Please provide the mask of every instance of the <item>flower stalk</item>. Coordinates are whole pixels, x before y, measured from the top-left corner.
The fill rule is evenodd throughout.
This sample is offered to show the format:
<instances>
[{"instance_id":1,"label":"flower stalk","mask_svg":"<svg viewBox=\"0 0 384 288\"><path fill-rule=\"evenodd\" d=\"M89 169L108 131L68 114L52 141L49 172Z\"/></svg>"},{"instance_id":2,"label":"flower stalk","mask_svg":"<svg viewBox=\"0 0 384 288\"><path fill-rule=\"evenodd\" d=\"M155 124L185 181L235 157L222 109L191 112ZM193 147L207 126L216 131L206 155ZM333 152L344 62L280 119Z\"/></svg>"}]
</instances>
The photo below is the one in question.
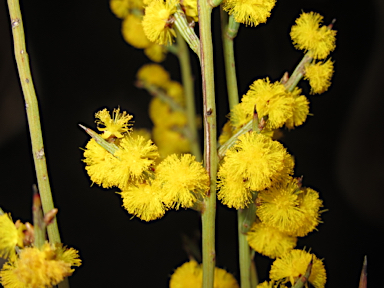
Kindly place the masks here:
<instances>
[{"instance_id":1,"label":"flower stalk","mask_svg":"<svg viewBox=\"0 0 384 288\"><path fill-rule=\"evenodd\" d=\"M210 178L210 189L205 200L206 207L202 214L202 243L203 265L203 288L212 288L214 281L214 274L216 254L215 249L215 227L216 205L216 185L217 163L217 152L216 143L217 139L216 122L216 112L214 82L213 49L211 27L211 16L212 8L207 0L199 0L198 4L200 43L200 60L202 77L204 126L204 163Z\"/></svg>"},{"instance_id":2,"label":"flower stalk","mask_svg":"<svg viewBox=\"0 0 384 288\"><path fill-rule=\"evenodd\" d=\"M14 51L20 80L25 101L25 105L30 133L32 148L32 152L35 166L37 181L44 213L51 211L54 207L48 175L45 155L39 114L38 103L31 75L28 56L26 48L22 17L18 0L8 0L8 4L14 43ZM48 235L51 243L61 243L56 217L48 227Z\"/></svg>"}]
</instances>

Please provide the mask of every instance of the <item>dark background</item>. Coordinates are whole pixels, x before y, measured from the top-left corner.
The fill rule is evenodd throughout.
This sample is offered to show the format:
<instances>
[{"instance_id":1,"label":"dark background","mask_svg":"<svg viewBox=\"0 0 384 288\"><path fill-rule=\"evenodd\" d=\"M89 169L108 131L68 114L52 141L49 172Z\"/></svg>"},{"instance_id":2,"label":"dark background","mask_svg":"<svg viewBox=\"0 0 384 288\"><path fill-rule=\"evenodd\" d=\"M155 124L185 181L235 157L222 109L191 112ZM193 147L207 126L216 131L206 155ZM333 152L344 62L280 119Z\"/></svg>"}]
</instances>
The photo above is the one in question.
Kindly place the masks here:
<instances>
[{"instance_id":1,"label":"dark background","mask_svg":"<svg viewBox=\"0 0 384 288\"><path fill-rule=\"evenodd\" d=\"M86 144L88 137L76 124L81 123L94 129L94 113L104 107L111 109L118 106L135 115L135 127L151 127L147 109L150 98L145 92L134 87L135 72L145 63L150 63L141 50L137 50L125 43L120 33L121 21L110 12L108 1L48 1L37 0L21 2L32 72L39 101L49 173L55 204L59 209L58 220L63 243L79 250L83 264L70 279L71 287L167 287L172 270L188 259L182 247L181 235L194 236L200 228L199 215L192 211L169 211L162 220L146 223L130 216L122 207L120 197L111 190L104 190L93 186L84 171L81 148ZM246 92L249 85L257 78L268 76L274 81L280 79L284 71L292 71L303 55L294 49L289 38L290 27L301 12L315 11L324 15L326 24L336 17L337 47L332 55L336 71L329 92L319 96L310 96L312 115L302 127L285 134L282 142L296 158L295 176L304 175L304 185L319 190L327 211L323 215L324 224L319 225L319 231L299 239L298 248L309 247L320 258L324 259L328 277L327 287L357 287L364 255L368 255L368 279L370 287L382 287L383 256L383 190L381 183L384 177L383 130L382 110L384 106L382 83L384 19L384 0L353 1L309 0L278 1L267 24L256 27L241 27L235 46L240 95ZM5 1L0 0L0 181L0 206L16 220L31 221L31 187L35 180L24 107L13 56L9 17ZM238 278L236 227L236 212L218 204L217 225L217 266L226 268ZM213 12L218 120L219 128L224 124L227 110L218 10ZM175 80L180 80L178 60L170 54L163 64ZM271 261L261 256L256 256L261 281L266 279ZM192 55L195 72L198 108L201 108L201 92L197 59ZM308 87L303 83L304 91L308 94Z\"/></svg>"}]
</instances>

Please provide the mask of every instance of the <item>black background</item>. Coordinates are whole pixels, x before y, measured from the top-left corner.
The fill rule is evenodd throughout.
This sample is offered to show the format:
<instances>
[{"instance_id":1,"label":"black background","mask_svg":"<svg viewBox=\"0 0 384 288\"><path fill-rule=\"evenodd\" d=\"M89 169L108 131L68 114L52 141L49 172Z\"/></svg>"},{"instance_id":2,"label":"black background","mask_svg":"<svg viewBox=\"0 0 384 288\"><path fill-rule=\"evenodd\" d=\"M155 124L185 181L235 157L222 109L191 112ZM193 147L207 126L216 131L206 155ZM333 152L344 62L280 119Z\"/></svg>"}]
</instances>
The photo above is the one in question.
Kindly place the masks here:
<instances>
[{"instance_id":1,"label":"black background","mask_svg":"<svg viewBox=\"0 0 384 288\"><path fill-rule=\"evenodd\" d=\"M199 215L191 210L169 211L162 220L146 223L130 216L122 207L120 197L111 190L104 190L93 186L84 171L81 148L86 144L88 137L76 124L81 123L94 129L94 113L104 107L112 109L118 105L135 116L135 127L151 127L147 109L150 98L147 93L134 87L135 72L145 63L150 62L141 50L137 50L125 43L120 33L121 23L110 11L108 1L48 1L37 0L21 2L28 50L35 87L38 95L50 178L55 204L59 209L58 220L63 242L67 245L79 249L83 264L70 279L71 287L166 287L173 270L188 259L182 247L181 234L194 236L200 228ZM295 176L304 175L304 185L319 190L325 206L329 211L323 214L324 223L319 226L319 231L299 240L298 248L309 247L320 258L324 259L328 277L327 287L357 287L364 255L368 255L369 286L382 288L383 254L382 241L383 219L383 190L381 183L384 175L383 160L383 96L382 88L384 6L382 0L353 1L309 0L278 1L267 24L254 28L241 26L235 45L239 90L241 96L255 79L268 76L274 81L279 80L284 71L292 71L303 55L294 49L289 38L290 27L302 11L314 11L324 15L326 24L336 17L337 47L332 55L336 71L329 92L319 96L310 96L312 115L302 127L285 134L282 142L296 158ZM14 62L9 17L5 1L0 0L0 205L5 211L10 212L15 220L31 221L31 187L35 179L23 102ZM239 278L237 258L236 213L218 203L217 224L217 265L227 269ZM228 113L219 27L218 7L213 13L215 54L215 80L217 94L218 126L222 127ZM163 64L175 80L180 80L178 61L170 53ZM271 260L261 256L256 256L261 281L266 280ZM196 81L197 106L201 110L201 92L197 59L192 55ZM308 88L304 82L302 86L307 94Z\"/></svg>"}]
</instances>

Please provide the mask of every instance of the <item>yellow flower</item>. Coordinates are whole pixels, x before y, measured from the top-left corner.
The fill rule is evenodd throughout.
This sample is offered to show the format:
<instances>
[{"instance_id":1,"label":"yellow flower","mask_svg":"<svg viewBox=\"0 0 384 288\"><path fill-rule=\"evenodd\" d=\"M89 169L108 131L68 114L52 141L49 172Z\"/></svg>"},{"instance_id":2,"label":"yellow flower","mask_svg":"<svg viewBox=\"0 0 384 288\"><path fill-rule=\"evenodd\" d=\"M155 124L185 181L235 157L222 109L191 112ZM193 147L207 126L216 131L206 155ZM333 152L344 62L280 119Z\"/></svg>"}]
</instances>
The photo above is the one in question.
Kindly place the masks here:
<instances>
[{"instance_id":1,"label":"yellow flower","mask_svg":"<svg viewBox=\"0 0 384 288\"><path fill-rule=\"evenodd\" d=\"M270 15L270 13L275 4L276 0L225 0L223 9L229 13L229 14L234 16L236 21L237 22L252 26L256 26L261 23L265 23Z\"/></svg>"},{"instance_id":2,"label":"yellow flower","mask_svg":"<svg viewBox=\"0 0 384 288\"><path fill-rule=\"evenodd\" d=\"M159 153L162 159L169 155L174 153L178 154L182 153L186 153L190 151L190 147L189 140L180 133L163 127L155 126L152 131L154 141L158 147Z\"/></svg>"},{"instance_id":3,"label":"yellow flower","mask_svg":"<svg viewBox=\"0 0 384 288\"><path fill-rule=\"evenodd\" d=\"M110 0L110 6L111 10L118 18L122 18L126 17L129 13L130 4L130 0Z\"/></svg>"},{"instance_id":4,"label":"yellow flower","mask_svg":"<svg viewBox=\"0 0 384 288\"><path fill-rule=\"evenodd\" d=\"M142 21L141 17L139 17L134 14L128 14L125 18L122 24L122 34L126 42L128 43L136 48L143 49L148 47L152 44L145 35L141 21Z\"/></svg>"},{"instance_id":5,"label":"yellow flower","mask_svg":"<svg viewBox=\"0 0 384 288\"><path fill-rule=\"evenodd\" d=\"M284 85L279 82L271 83L268 78L265 79L258 79L251 85L249 90L246 95L243 96L242 101L244 108L243 108L246 112L248 121L252 119L255 104L259 119L268 115L268 119L266 123L266 129L276 129L282 127L287 120L293 115L293 107L294 99L290 93L286 93Z\"/></svg>"},{"instance_id":6,"label":"yellow flower","mask_svg":"<svg viewBox=\"0 0 384 288\"><path fill-rule=\"evenodd\" d=\"M131 134L132 138L139 137L137 136L142 136L145 140L146 141L150 140L151 138L151 134L149 130L145 128L140 128L138 129L134 129Z\"/></svg>"},{"instance_id":7,"label":"yellow flower","mask_svg":"<svg viewBox=\"0 0 384 288\"><path fill-rule=\"evenodd\" d=\"M164 127L164 128L181 127L186 126L187 122L186 114L179 111L172 111L170 106L159 98L152 98L149 108L149 115L151 119L155 126Z\"/></svg>"},{"instance_id":8,"label":"yellow flower","mask_svg":"<svg viewBox=\"0 0 384 288\"><path fill-rule=\"evenodd\" d=\"M149 4L145 9L145 13L142 24L143 24L144 31L149 40L158 44L165 45L170 45L173 41L173 37L176 37L176 34L173 28L171 16L176 12L176 6L179 1L173 0L166 0L165 2L162 0L152 0Z\"/></svg>"},{"instance_id":9,"label":"yellow flower","mask_svg":"<svg viewBox=\"0 0 384 288\"><path fill-rule=\"evenodd\" d=\"M167 49L163 46L155 43L151 43L151 45L146 48L145 48L144 52L147 57L151 60L158 63L164 61L167 51Z\"/></svg>"},{"instance_id":10,"label":"yellow flower","mask_svg":"<svg viewBox=\"0 0 384 288\"><path fill-rule=\"evenodd\" d=\"M199 264L196 261L192 260L185 263L181 266L176 269L172 275L169 284L169 288L202 288L202 270Z\"/></svg>"},{"instance_id":11,"label":"yellow flower","mask_svg":"<svg viewBox=\"0 0 384 288\"><path fill-rule=\"evenodd\" d=\"M305 121L309 113L309 103L308 99L304 96L300 95L301 91L302 90L296 87L294 91L291 93L293 97L294 100L292 108L293 108L293 113L291 117L287 119L285 125L288 129L292 129L295 127L302 125Z\"/></svg>"},{"instance_id":12,"label":"yellow flower","mask_svg":"<svg viewBox=\"0 0 384 288\"><path fill-rule=\"evenodd\" d=\"M229 121L227 121L224 125L222 129L222 133L220 134L219 139L218 141L220 145L222 145L231 138L234 133L233 128L232 130L231 122Z\"/></svg>"},{"instance_id":13,"label":"yellow flower","mask_svg":"<svg viewBox=\"0 0 384 288\"><path fill-rule=\"evenodd\" d=\"M154 85L160 87L166 87L166 86L170 80L170 78L169 74L161 65L155 64L146 64L141 67L138 71L136 76L138 80L142 81L147 85Z\"/></svg>"},{"instance_id":14,"label":"yellow flower","mask_svg":"<svg viewBox=\"0 0 384 288\"><path fill-rule=\"evenodd\" d=\"M268 257L273 258L279 257L295 247L296 246L297 238L282 232L275 228L268 226L263 223L255 223L247 234L247 239L250 247L259 253Z\"/></svg>"},{"instance_id":15,"label":"yellow flower","mask_svg":"<svg viewBox=\"0 0 384 288\"><path fill-rule=\"evenodd\" d=\"M15 261L7 262L3 267L0 273L1 283L5 288L12 288L21 287L30 288L51 287L58 284L66 277L71 276L74 270L71 266L81 266L81 261L76 250L63 248L61 245L57 246L52 246L48 243L45 243L41 249L28 247L21 250L19 257Z\"/></svg>"},{"instance_id":16,"label":"yellow flower","mask_svg":"<svg viewBox=\"0 0 384 288\"><path fill-rule=\"evenodd\" d=\"M23 247L23 243L24 233L23 234L24 225L20 225L17 229L11 218L9 214L0 215L0 257L13 259L16 256L15 251L15 246Z\"/></svg>"},{"instance_id":17,"label":"yellow flower","mask_svg":"<svg viewBox=\"0 0 384 288\"><path fill-rule=\"evenodd\" d=\"M312 57L316 59L323 59L327 57L335 48L335 41L336 31L332 30L325 26L319 27L324 17L317 13L312 12L308 13L302 13L299 18L296 19L296 24L292 27L290 35L296 48L300 50L311 51Z\"/></svg>"},{"instance_id":18,"label":"yellow flower","mask_svg":"<svg viewBox=\"0 0 384 288\"><path fill-rule=\"evenodd\" d=\"M186 154L179 156L172 154L163 160L156 168L156 180L162 183L162 188L159 193L162 201L168 207L178 209L179 207L188 208L192 207L195 202L205 196L205 192L209 189L209 177L205 169L200 162L195 162L195 157L190 154Z\"/></svg>"},{"instance_id":19,"label":"yellow flower","mask_svg":"<svg viewBox=\"0 0 384 288\"><path fill-rule=\"evenodd\" d=\"M165 214L165 208L159 196L160 183L155 180L151 184L145 183L135 185L131 185L122 190L121 195L123 201L123 205L126 210L131 214L136 216L142 220L147 221L147 222L153 220L160 218Z\"/></svg>"},{"instance_id":20,"label":"yellow flower","mask_svg":"<svg viewBox=\"0 0 384 288\"><path fill-rule=\"evenodd\" d=\"M166 94L169 96L177 103L182 106L184 106L184 99L185 101L184 93L184 89L180 82L174 81L169 81L167 84L166 88L165 86Z\"/></svg>"},{"instance_id":21,"label":"yellow flower","mask_svg":"<svg viewBox=\"0 0 384 288\"><path fill-rule=\"evenodd\" d=\"M306 66L305 69L304 79L308 80L311 87L311 94L320 94L328 90L328 89L331 84L330 80L331 80L334 70L333 62L330 59L324 63L320 62Z\"/></svg>"},{"instance_id":22,"label":"yellow flower","mask_svg":"<svg viewBox=\"0 0 384 288\"><path fill-rule=\"evenodd\" d=\"M119 149L114 155L118 160L109 179L113 185L118 187L123 190L129 185L138 181L140 181L146 178L145 172L149 172L151 171L156 159L159 155L156 147L151 140L146 140L141 136L133 137L129 134L121 140L119 144Z\"/></svg>"},{"instance_id":23,"label":"yellow flower","mask_svg":"<svg viewBox=\"0 0 384 288\"><path fill-rule=\"evenodd\" d=\"M270 138L255 132L250 132L242 135L238 138L238 142L230 149L227 152L222 166L219 171L219 179L222 178L220 170L225 169L228 171L232 171L233 177L242 177L245 182L247 188L253 191L260 191L272 185L272 181L282 176L278 175L283 172L286 173L291 173L290 169L286 169L285 164L285 158L289 155L281 143L274 141Z\"/></svg>"},{"instance_id":24,"label":"yellow flower","mask_svg":"<svg viewBox=\"0 0 384 288\"><path fill-rule=\"evenodd\" d=\"M115 183L111 182L114 168L118 163L119 160L101 146L92 138L87 144L84 150L84 154L85 159L83 161L87 165L85 168L92 182L97 184L105 188L109 188L115 185Z\"/></svg>"},{"instance_id":25,"label":"yellow flower","mask_svg":"<svg viewBox=\"0 0 384 288\"><path fill-rule=\"evenodd\" d=\"M124 137L123 133L126 133L132 129L129 127L133 125L128 122L134 117L130 115L125 111L120 114L120 108L114 109L112 119L109 112L106 108L95 114L95 118L97 118L96 122L98 127L96 128L100 131L103 131L102 138L107 139L111 137L120 138ZM106 127L100 127L99 125L102 125Z\"/></svg>"},{"instance_id":26,"label":"yellow flower","mask_svg":"<svg viewBox=\"0 0 384 288\"><path fill-rule=\"evenodd\" d=\"M276 259L272 265L270 272L270 276L271 280L282 281L282 283L287 283L289 280L292 286L299 277L305 274L308 265L313 257L313 264L310 276L308 281L316 288L322 288L325 286L326 278L326 272L323 263L316 256L305 251L295 249L285 254L280 258Z\"/></svg>"},{"instance_id":27,"label":"yellow flower","mask_svg":"<svg viewBox=\"0 0 384 288\"><path fill-rule=\"evenodd\" d=\"M197 4L197 0L181 0L180 3L182 7L185 12L186 16L192 18L192 19L194 22L198 22L198 15Z\"/></svg>"},{"instance_id":28,"label":"yellow flower","mask_svg":"<svg viewBox=\"0 0 384 288\"><path fill-rule=\"evenodd\" d=\"M293 236L304 236L315 229L319 222L319 209L322 205L322 201L318 197L318 193L310 188L306 188L300 189L295 178L289 181L281 182L276 184L268 189L259 193L259 206L256 213L262 222L279 230Z\"/></svg>"},{"instance_id":29,"label":"yellow flower","mask_svg":"<svg viewBox=\"0 0 384 288\"><path fill-rule=\"evenodd\" d=\"M192 260L185 263L181 266L177 268L171 277L169 285L170 288L202 288L202 270L201 266L196 261ZM214 278L214 288L240 288L234 276L223 269L215 267Z\"/></svg>"}]
</instances>

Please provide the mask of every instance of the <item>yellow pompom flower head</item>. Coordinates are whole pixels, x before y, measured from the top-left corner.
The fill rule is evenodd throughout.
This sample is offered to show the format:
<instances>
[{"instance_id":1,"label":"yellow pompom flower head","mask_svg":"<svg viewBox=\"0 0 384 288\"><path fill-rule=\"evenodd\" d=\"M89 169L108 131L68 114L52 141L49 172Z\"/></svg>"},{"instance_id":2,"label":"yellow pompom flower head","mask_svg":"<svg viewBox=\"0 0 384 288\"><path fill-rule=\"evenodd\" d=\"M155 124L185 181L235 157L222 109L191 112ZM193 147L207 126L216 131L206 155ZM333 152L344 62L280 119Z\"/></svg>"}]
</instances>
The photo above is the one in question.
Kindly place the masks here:
<instances>
[{"instance_id":1,"label":"yellow pompom flower head","mask_svg":"<svg viewBox=\"0 0 384 288\"><path fill-rule=\"evenodd\" d=\"M97 118L96 122L98 127L97 128L98 130L103 132L102 136L104 139L113 138L122 138L124 134L131 130L130 126L133 126L128 122L134 117L130 115L125 111L120 114L120 108L114 109L112 117L110 115L109 111L105 108L95 114L95 118ZM106 127L100 127L100 125L104 126Z\"/></svg>"},{"instance_id":2,"label":"yellow pompom flower head","mask_svg":"<svg viewBox=\"0 0 384 288\"><path fill-rule=\"evenodd\" d=\"M236 22L241 23L252 26L256 26L261 23L265 23L270 15L270 13L275 4L276 0L225 0L223 9L229 13L229 14L234 16Z\"/></svg>"},{"instance_id":3,"label":"yellow pompom flower head","mask_svg":"<svg viewBox=\"0 0 384 288\"><path fill-rule=\"evenodd\" d=\"M15 251L16 246L23 248L24 233L23 232L25 226L20 224L17 228L11 219L10 215L6 214L0 214L0 257L4 258L8 258L8 257L12 259L16 256Z\"/></svg>"},{"instance_id":4,"label":"yellow pompom flower head","mask_svg":"<svg viewBox=\"0 0 384 288\"><path fill-rule=\"evenodd\" d=\"M290 35L294 44L297 49L311 52L311 56L315 59L323 59L327 57L335 48L335 40L336 32L328 27L324 26L320 26L322 22L323 18L320 14L312 12L308 13L302 13L298 19L296 19L296 23L291 30Z\"/></svg>"},{"instance_id":5,"label":"yellow pompom flower head","mask_svg":"<svg viewBox=\"0 0 384 288\"><path fill-rule=\"evenodd\" d=\"M330 59L325 62L319 62L310 64L305 67L304 79L308 80L311 87L311 94L320 94L328 90L328 89L331 84L330 80L331 80L334 70L333 62Z\"/></svg>"},{"instance_id":6,"label":"yellow pompom flower head","mask_svg":"<svg viewBox=\"0 0 384 288\"><path fill-rule=\"evenodd\" d=\"M172 16L176 11L176 6L179 2L175 0L152 0L149 4L145 9L145 14L142 22L145 34L149 40L158 44L165 45L170 45L173 41L173 37L176 37L176 33L173 28L174 19Z\"/></svg>"},{"instance_id":7,"label":"yellow pompom flower head","mask_svg":"<svg viewBox=\"0 0 384 288\"><path fill-rule=\"evenodd\" d=\"M275 260L271 267L270 274L270 279L277 281L281 283L285 283L290 282L293 286L299 277L305 274L308 266L312 259L313 264L312 265L311 273L308 280L315 288L324 288L326 281L326 273L323 262L314 255L309 253L303 250L294 249ZM306 288L308 285L306 282Z\"/></svg>"}]
</instances>

